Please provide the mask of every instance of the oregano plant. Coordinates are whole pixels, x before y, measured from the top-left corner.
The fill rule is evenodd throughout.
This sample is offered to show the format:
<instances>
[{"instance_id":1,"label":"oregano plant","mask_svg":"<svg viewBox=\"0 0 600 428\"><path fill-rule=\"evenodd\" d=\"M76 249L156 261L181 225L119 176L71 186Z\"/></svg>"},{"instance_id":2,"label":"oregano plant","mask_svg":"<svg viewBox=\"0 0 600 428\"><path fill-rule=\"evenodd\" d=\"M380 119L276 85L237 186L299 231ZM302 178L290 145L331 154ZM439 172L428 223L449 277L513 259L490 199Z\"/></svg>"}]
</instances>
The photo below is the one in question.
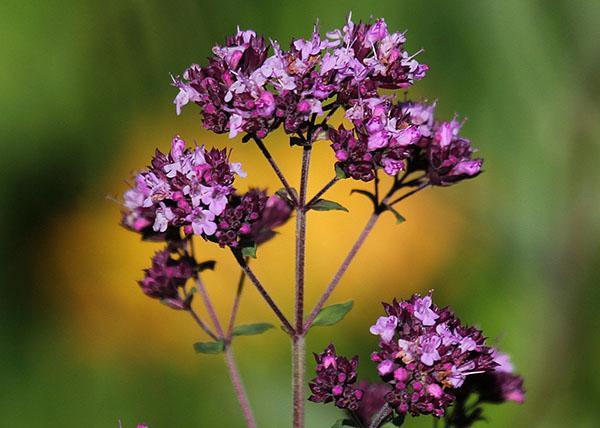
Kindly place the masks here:
<instances>
[{"instance_id":1,"label":"oregano plant","mask_svg":"<svg viewBox=\"0 0 600 428\"><path fill-rule=\"evenodd\" d=\"M462 124L458 119L444 120L435 117L436 104L408 98L406 91L428 71L428 67L404 49L405 33L389 31L384 20L354 24L350 16L342 28L322 34L317 26L309 39L295 38L288 47L259 36L252 30L239 30L222 44L214 47L206 65L192 65L171 82L179 90L174 102L178 115L186 105L198 106L205 129L257 146L283 186L272 194L257 186L245 192L236 191L236 181L247 176L231 150L188 144L177 135L166 154L157 149L148 166L137 174L123 201L122 225L147 240L164 242L164 248L156 253L139 284L144 294L190 316L207 337L192 346L198 354L223 354L247 427L257 426L232 350L238 337L274 331L289 336L292 350L292 427L303 427L308 384L312 403L331 403L346 412L336 421L324 421L322 426L378 428L388 423L400 427L412 417L427 415L449 427L467 427L482 419L482 404L524 400L523 380L513 372L508 356L489 344L481 330L461 322L449 308L435 305L431 292L385 303L381 317L366 331L377 337L370 360L375 363L380 382L358 380L358 357L348 358L337 354L334 344L315 354L316 364L314 379L307 383L305 338L312 327L328 327L342 321L354 302L327 303L379 218L388 212L399 224L406 220L398 209L400 202L430 187L443 188L480 175L483 160L475 157L471 142L460 134ZM307 215L312 211L348 211L342 203L323 198L329 189L343 181L371 182L372 190L354 189L372 208L372 214L317 302L310 309L304 300ZM295 288L289 292L295 303L293 313L286 314L268 292L273 285L263 283L252 270L253 263L262 263L260 246L276 236L276 229L293 217L296 223ZM230 313L218 314L201 276L204 270L219 268L213 260L204 260L194 250L197 239L221 246L239 265L241 271ZM266 146L269 135L281 127L289 137L290 149L302 151L300 182L294 188ZM237 324L236 319L246 280L256 289L274 316L270 323ZM312 148L319 144L329 144L337 160L331 166L331 179L314 195L307 194ZM337 111L344 115L346 125L335 126L330 122ZM195 307L198 299L204 308L205 318Z\"/></svg>"}]
</instances>

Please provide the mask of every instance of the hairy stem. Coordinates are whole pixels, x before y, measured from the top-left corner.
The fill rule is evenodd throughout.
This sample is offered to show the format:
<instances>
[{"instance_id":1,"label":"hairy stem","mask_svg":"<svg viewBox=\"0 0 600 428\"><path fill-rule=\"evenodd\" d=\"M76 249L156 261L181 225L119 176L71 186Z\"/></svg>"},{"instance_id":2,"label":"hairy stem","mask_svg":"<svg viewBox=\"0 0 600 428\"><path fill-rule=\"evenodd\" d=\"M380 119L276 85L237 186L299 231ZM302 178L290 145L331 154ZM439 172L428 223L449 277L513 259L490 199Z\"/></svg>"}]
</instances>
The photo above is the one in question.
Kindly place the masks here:
<instances>
[{"instance_id":1,"label":"hairy stem","mask_svg":"<svg viewBox=\"0 0 600 428\"><path fill-rule=\"evenodd\" d=\"M308 177L308 171L310 162L311 146L305 146L303 150L300 188L299 199L299 203L296 209L296 273L295 284L296 288L295 309L295 320L297 333L302 334L304 294L305 253L306 233L306 201Z\"/></svg>"},{"instance_id":2,"label":"hairy stem","mask_svg":"<svg viewBox=\"0 0 600 428\"><path fill-rule=\"evenodd\" d=\"M304 427L304 384L305 362L305 341L303 327L304 305L305 263L306 241L306 200L308 179L308 175L311 153L311 146L307 145L303 147L299 200L296 210L296 267L295 290L295 334L292 341L292 379L293 401L293 424L294 428L300 428ZM309 130L309 139L311 134Z\"/></svg>"},{"instance_id":3,"label":"hairy stem","mask_svg":"<svg viewBox=\"0 0 600 428\"><path fill-rule=\"evenodd\" d=\"M217 331L218 336L210 334L215 340L220 339L224 341L224 355L226 364L233 387L248 428L255 428L257 427L245 389L243 385L239 371L236 364L231 344L228 339L224 336L222 328L219 322L214 308L203 283L199 277L195 278L200 293L201 293L206 307ZM200 327L204 324L194 310L190 308L189 312Z\"/></svg>"},{"instance_id":4,"label":"hairy stem","mask_svg":"<svg viewBox=\"0 0 600 428\"><path fill-rule=\"evenodd\" d=\"M315 202L319 200L319 198L329 190L339 179L336 177L332 178L327 184L312 197L308 203L306 203L306 207L310 208Z\"/></svg>"},{"instance_id":5,"label":"hairy stem","mask_svg":"<svg viewBox=\"0 0 600 428\"><path fill-rule=\"evenodd\" d=\"M256 143L258 147L265 157L271 166L277 176L281 182L293 203L297 206L298 202L296 196L284 175L272 156L261 139L255 136L252 137Z\"/></svg>"},{"instance_id":6,"label":"hairy stem","mask_svg":"<svg viewBox=\"0 0 600 428\"><path fill-rule=\"evenodd\" d=\"M243 257L239 252L233 251L234 256L242 269L248 278L258 291L260 294L282 323L285 330L290 334L294 334L294 328L273 300L245 261Z\"/></svg>"},{"instance_id":7,"label":"hairy stem","mask_svg":"<svg viewBox=\"0 0 600 428\"><path fill-rule=\"evenodd\" d=\"M292 339L292 376L293 410L293 428L304 428L304 388L305 366L305 335L295 335Z\"/></svg>"},{"instance_id":8,"label":"hairy stem","mask_svg":"<svg viewBox=\"0 0 600 428\"><path fill-rule=\"evenodd\" d=\"M232 334L233 329L235 325L235 320L237 316L239 309L241 298L242 293L244 286L246 275L244 271L242 270L239 278L236 293L234 300L230 318L226 335L226 337L230 339ZM245 263L248 264L248 260L246 257Z\"/></svg>"},{"instance_id":9,"label":"hairy stem","mask_svg":"<svg viewBox=\"0 0 600 428\"><path fill-rule=\"evenodd\" d=\"M201 296L203 300L208 313L215 328L219 338L223 339L225 338L223 330L217 316L216 311L211 301L205 286L199 275L196 275L195 280L196 285Z\"/></svg>"},{"instance_id":10,"label":"hairy stem","mask_svg":"<svg viewBox=\"0 0 600 428\"><path fill-rule=\"evenodd\" d=\"M338 284L357 253L365 241L381 214L376 212L372 214L367 223L347 255L323 294L309 315L304 325L304 331L307 331L311 326L314 320Z\"/></svg>"},{"instance_id":11,"label":"hairy stem","mask_svg":"<svg viewBox=\"0 0 600 428\"><path fill-rule=\"evenodd\" d=\"M257 426L246 392L237 367L232 348L229 343L224 350L225 360L232 383L241 408L248 428L256 428Z\"/></svg>"},{"instance_id":12,"label":"hairy stem","mask_svg":"<svg viewBox=\"0 0 600 428\"><path fill-rule=\"evenodd\" d=\"M391 409L388 403L387 403L382 406L382 407L376 414L373 418L369 428L379 428L381 425L390 414L391 413Z\"/></svg>"}]
</instances>

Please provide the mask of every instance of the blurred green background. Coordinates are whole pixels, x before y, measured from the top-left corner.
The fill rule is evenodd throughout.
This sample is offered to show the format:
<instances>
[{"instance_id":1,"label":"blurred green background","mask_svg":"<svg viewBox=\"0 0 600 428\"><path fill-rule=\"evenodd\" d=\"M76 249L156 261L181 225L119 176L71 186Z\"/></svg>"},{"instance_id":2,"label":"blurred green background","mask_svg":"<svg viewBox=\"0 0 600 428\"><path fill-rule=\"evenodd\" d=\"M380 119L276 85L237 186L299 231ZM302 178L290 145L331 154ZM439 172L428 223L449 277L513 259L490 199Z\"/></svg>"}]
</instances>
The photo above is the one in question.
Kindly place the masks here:
<instances>
[{"instance_id":1,"label":"blurred green background","mask_svg":"<svg viewBox=\"0 0 600 428\"><path fill-rule=\"evenodd\" d=\"M367 329L381 311L378 302L435 287L439 303L452 305L465 321L479 325L512 359L526 379L527 403L488 408L489 427L598 427L600 326L600 143L600 1L351 1L339 2L187 1L179 3L129 0L28 2L4 0L0 6L0 139L1 143L0 266L0 425L10 427L116 427L119 417L127 428L145 420L151 427L242 427L242 420L220 357L194 355L190 344L202 338L188 318L144 297L135 284L155 247L118 227L119 207L105 196L124 192L124 179L147 162L154 147L168 148L172 134L224 147L228 138L203 132L195 108L176 118L169 73L177 74L192 62L203 63L212 45L223 40L238 24L282 41L309 34L317 17L324 31L342 25L350 9L356 18L385 17L391 29L408 30L408 50L426 49L419 59L431 66L430 74L410 91L413 98L439 99L439 114L450 118L456 111L469 118L464 130L486 159L485 175L450 189L433 189L408 201L401 209L408 221L397 228L391 218L383 218L331 300L357 299L354 309L341 325L313 331L307 348L318 352L333 338L341 353L361 355L363 376L373 376L368 356L376 342ZM289 427L289 349L283 333L272 331L264 336L240 339L234 346L260 427ZM308 301L311 306L368 216L366 201L347 195L353 184L344 181L330 195L350 208L351 213L317 213L309 218ZM293 225L285 226L279 239L262 247L255 269L286 310L291 309ZM201 250L219 261L217 271L205 277L221 311L228 311L238 273L228 255L208 245ZM235 160L242 160L250 174L243 184L278 185L253 147L232 140ZM299 173L298 154L278 134L268 143L294 181ZM247 289L240 321L275 321L252 289ZM313 193L331 176L331 152L323 142L310 179ZM338 413L332 408L307 403L307 426L330 427ZM412 420L405 426L430 426L430 419Z\"/></svg>"}]
</instances>

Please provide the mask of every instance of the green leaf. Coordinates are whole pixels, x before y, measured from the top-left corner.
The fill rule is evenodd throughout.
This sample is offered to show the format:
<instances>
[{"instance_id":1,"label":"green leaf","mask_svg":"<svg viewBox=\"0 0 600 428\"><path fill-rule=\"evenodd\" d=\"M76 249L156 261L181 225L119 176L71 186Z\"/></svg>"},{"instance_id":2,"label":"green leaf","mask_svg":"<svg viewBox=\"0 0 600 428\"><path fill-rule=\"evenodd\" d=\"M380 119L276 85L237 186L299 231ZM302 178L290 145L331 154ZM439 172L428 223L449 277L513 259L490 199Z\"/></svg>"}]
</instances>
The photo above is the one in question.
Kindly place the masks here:
<instances>
[{"instance_id":1,"label":"green leaf","mask_svg":"<svg viewBox=\"0 0 600 428\"><path fill-rule=\"evenodd\" d=\"M331 305L323 308L316 317L312 325L315 326L330 326L335 324L343 319L346 315L353 307L353 301L351 300L344 303Z\"/></svg>"},{"instance_id":2,"label":"green leaf","mask_svg":"<svg viewBox=\"0 0 600 428\"><path fill-rule=\"evenodd\" d=\"M272 324L266 323L257 323L253 324L248 324L236 326L233 330L232 333L233 336L241 336L254 335L261 334L274 327Z\"/></svg>"},{"instance_id":3,"label":"green leaf","mask_svg":"<svg viewBox=\"0 0 600 428\"><path fill-rule=\"evenodd\" d=\"M313 142L316 141L328 140L329 138L329 128L326 124L324 128L323 128L314 136L313 141Z\"/></svg>"},{"instance_id":4,"label":"green leaf","mask_svg":"<svg viewBox=\"0 0 600 428\"><path fill-rule=\"evenodd\" d=\"M391 421L394 426L398 427L402 426L405 420L405 416L404 414L400 414L393 417L392 421Z\"/></svg>"},{"instance_id":5,"label":"green leaf","mask_svg":"<svg viewBox=\"0 0 600 428\"><path fill-rule=\"evenodd\" d=\"M198 272L202 272L206 270L214 270L216 263L217 262L213 260L209 260L197 264L196 268Z\"/></svg>"},{"instance_id":6,"label":"green leaf","mask_svg":"<svg viewBox=\"0 0 600 428\"><path fill-rule=\"evenodd\" d=\"M340 204L336 202L328 200L323 199L319 199L314 203L310 205L310 209L318 211L323 211L338 210L348 212L348 210Z\"/></svg>"},{"instance_id":7,"label":"green leaf","mask_svg":"<svg viewBox=\"0 0 600 428\"><path fill-rule=\"evenodd\" d=\"M193 345L194 349L197 353L212 354L217 354L223 352L224 348L224 340L218 340L213 342L198 342Z\"/></svg>"},{"instance_id":8,"label":"green leaf","mask_svg":"<svg viewBox=\"0 0 600 428\"><path fill-rule=\"evenodd\" d=\"M241 249L241 253L243 257L249 257L256 258L256 256L257 246L255 242L252 246L248 246L244 247Z\"/></svg>"},{"instance_id":9,"label":"green leaf","mask_svg":"<svg viewBox=\"0 0 600 428\"><path fill-rule=\"evenodd\" d=\"M293 200L288 193L287 189L285 188L281 188L275 192L275 196L276 195L283 200L288 202L289 205L293 206ZM294 188L290 188L290 190L293 196L297 199L298 196L296 191Z\"/></svg>"},{"instance_id":10,"label":"green leaf","mask_svg":"<svg viewBox=\"0 0 600 428\"><path fill-rule=\"evenodd\" d=\"M347 176L346 174L339 164L336 164L335 167L336 178L340 179L344 179L348 177Z\"/></svg>"},{"instance_id":11,"label":"green leaf","mask_svg":"<svg viewBox=\"0 0 600 428\"><path fill-rule=\"evenodd\" d=\"M392 207L388 205L386 205L386 210L389 210L395 216L396 220L396 224L399 224L407 220L397 211Z\"/></svg>"}]
</instances>

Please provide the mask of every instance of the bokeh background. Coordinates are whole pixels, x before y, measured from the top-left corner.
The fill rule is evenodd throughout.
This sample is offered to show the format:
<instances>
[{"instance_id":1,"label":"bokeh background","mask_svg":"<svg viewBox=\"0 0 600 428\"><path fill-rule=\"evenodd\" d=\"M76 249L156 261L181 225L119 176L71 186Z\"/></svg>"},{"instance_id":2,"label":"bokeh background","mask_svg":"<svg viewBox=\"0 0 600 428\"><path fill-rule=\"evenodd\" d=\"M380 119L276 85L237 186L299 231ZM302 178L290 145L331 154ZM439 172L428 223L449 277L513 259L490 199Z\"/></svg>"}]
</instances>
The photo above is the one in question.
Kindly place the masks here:
<instances>
[{"instance_id":1,"label":"bokeh background","mask_svg":"<svg viewBox=\"0 0 600 428\"><path fill-rule=\"evenodd\" d=\"M340 325L311 332L307 348L318 352L332 339L343 354L360 354L365 378L374 375L368 356L376 342L367 328L381 311L379 302L435 288L439 303L453 305L464 320L479 325L506 352L526 379L527 403L488 408L489 427L598 427L600 328L600 143L600 3L596 1L344 1L197 1L171 2L119 0L87 1L71 0L35 2L4 0L0 6L0 234L0 425L8 427L116 427L119 418L127 428L145 420L151 427L242 427L242 420L220 357L195 355L190 344L202 338L189 318L143 296L135 283L156 247L119 227L119 206L106 195L121 195L125 179L147 162L154 147L167 149L173 134L221 147L233 145L233 159L243 161L249 174L239 188L254 184L277 188L277 181L254 147L204 132L194 108L176 118L169 73L179 74L191 62L203 62L211 47L240 25L281 40L308 35L317 17L325 30L342 25L350 9L356 18L385 17L391 29L408 29L409 50L426 49L419 59L432 67L428 77L410 90L413 98L439 99L439 114L450 118L456 111L469 118L463 130L481 150L487 171L479 178L452 188L427 190L399 208L409 221L397 227L389 216L381 220L331 301L356 300L355 308ZM260 427L285 427L290 416L289 353L286 337L277 330L261 336L237 340L235 350ZM353 184L346 180L328 195L346 205L351 213L314 213L309 217L308 302L311 307L366 220L369 208L365 199L348 195ZM263 246L254 267L286 311L292 307L293 225L288 224L277 240ZM229 310L239 272L227 253L205 244L198 249L207 257L218 259L217 270L205 277L222 314ZM299 174L299 152L289 148L282 134L276 134L268 144L294 182ZM322 142L313 165L310 186L313 193L332 176L330 149ZM253 289L246 289L240 321L275 321ZM335 409L308 403L308 427L329 427L338 415ZM430 426L430 420L422 418L406 426Z\"/></svg>"}]
</instances>

